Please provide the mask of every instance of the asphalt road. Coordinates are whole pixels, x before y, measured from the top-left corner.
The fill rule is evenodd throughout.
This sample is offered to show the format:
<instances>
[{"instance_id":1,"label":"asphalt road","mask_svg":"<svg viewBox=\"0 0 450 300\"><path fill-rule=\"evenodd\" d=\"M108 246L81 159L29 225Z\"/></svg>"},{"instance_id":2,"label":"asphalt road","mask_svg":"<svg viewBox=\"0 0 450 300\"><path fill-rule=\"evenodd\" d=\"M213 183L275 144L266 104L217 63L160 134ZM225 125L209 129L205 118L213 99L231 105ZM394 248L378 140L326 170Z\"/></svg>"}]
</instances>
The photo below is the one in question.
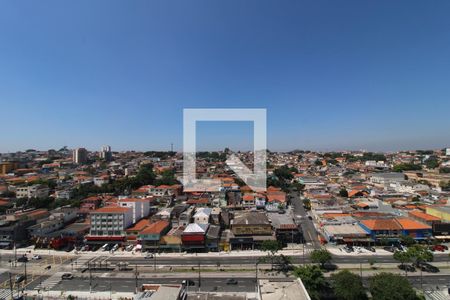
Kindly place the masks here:
<instances>
[{"instance_id":1,"label":"asphalt road","mask_svg":"<svg viewBox=\"0 0 450 300\"><path fill-rule=\"evenodd\" d=\"M306 242L312 244L315 249L321 248L320 242L318 238L317 232L313 224L312 220L309 219L307 213L299 196L298 192L292 192L288 195L293 198L291 202L293 208L294 218L298 225L300 224L303 234L304 238Z\"/></svg>"},{"instance_id":2,"label":"asphalt road","mask_svg":"<svg viewBox=\"0 0 450 300\"><path fill-rule=\"evenodd\" d=\"M237 285L228 285L226 282L228 278L201 278L200 291L206 291L239 292L251 292L255 290L255 278L241 278L235 277L237 281ZM129 278L98 278L98 277L91 280L92 291L110 291L125 292L134 291L136 287L136 280ZM52 290L89 290L90 282L88 278L75 278L71 280L63 280L52 288ZM187 278L151 278L139 279L138 277L138 288L144 283L167 284L179 284ZM199 282L198 278L189 278L195 282L195 286L188 287L191 290L199 291Z\"/></svg>"},{"instance_id":3,"label":"asphalt road","mask_svg":"<svg viewBox=\"0 0 450 300\"><path fill-rule=\"evenodd\" d=\"M243 292L251 292L255 290L255 278L235 277L229 277L237 280L237 285L228 285L226 282L228 278L201 278L200 291ZM131 278L97 278L92 278L92 291L115 291L120 292L133 291L136 286L136 280ZM422 280L420 275L408 275L408 279L414 287L419 288L423 287L427 289L439 287L440 288L446 287L450 285L450 275L438 275L424 276ZM51 289L53 290L89 290L89 279L83 278L73 278L75 279L62 281ZM138 287L144 283L167 284L180 284L185 278L152 278L138 279ZM190 290L199 291L199 282L198 278L190 278L196 285L189 287ZM369 285L369 277L364 277L365 286Z\"/></svg>"},{"instance_id":4,"label":"asphalt road","mask_svg":"<svg viewBox=\"0 0 450 300\"><path fill-rule=\"evenodd\" d=\"M260 257L250 256L242 256L238 257L234 256L218 256L204 257L197 257L193 256L183 257L184 256L167 258L161 257L156 257L156 267L163 265L166 266L195 266L199 263L202 265L216 266L218 262L220 266L247 265L254 265ZM369 259L371 258L375 259L376 263L398 263L394 260L392 255L361 255L349 256L345 255L339 256L333 255L332 263L341 264L351 264L368 263ZM154 266L155 264L154 259L146 259L143 257L125 257L115 256L107 258L107 262L114 264L122 263L126 262L130 265L147 266ZM434 261L439 262L450 262L450 257L446 254L434 254ZM303 255L290 255L294 264L303 264ZM309 255L305 254L305 261L306 263L310 262Z\"/></svg>"}]
</instances>

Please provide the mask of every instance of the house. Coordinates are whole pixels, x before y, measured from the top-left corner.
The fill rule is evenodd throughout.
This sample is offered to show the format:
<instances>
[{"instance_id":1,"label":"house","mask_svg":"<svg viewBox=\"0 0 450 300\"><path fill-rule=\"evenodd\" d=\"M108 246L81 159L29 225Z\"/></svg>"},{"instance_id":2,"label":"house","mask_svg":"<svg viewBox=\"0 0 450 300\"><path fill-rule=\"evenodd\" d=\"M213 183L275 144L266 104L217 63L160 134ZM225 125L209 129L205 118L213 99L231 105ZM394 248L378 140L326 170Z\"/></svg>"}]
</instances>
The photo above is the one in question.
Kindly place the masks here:
<instances>
[{"instance_id":1,"label":"house","mask_svg":"<svg viewBox=\"0 0 450 300\"><path fill-rule=\"evenodd\" d=\"M137 238L139 233L151 224L150 220L148 219L142 219L130 227L126 229L126 239L128 244L136 244L138 239Z\"/></svg>"},{"instance_id":2,"label":"house","mask_svg":"<svg viewBox=\"0 0 450 300\"><path fill-rule=\"evenodd\" d=\"M194 221L194 223L201 224L209 224L212 211L212 209L210 208L198 208L197 207L196 212L193 217Z\"/></svg>"},{"instance_id":3,"label":"house","mask_svg":"<svg viewBox=\"0 0 450 300\"><path fill-rule=\"evenodd\" d=\"M178 226L176 227L172 227L172 229L165 235L161 237L160 242L160 248L162 251L169 252L181 252L182 250L182 240L181 236L186 227L182 226Z\"/></svg>"},{"instance_id":4,"label":"house","mask_svg":"<svg viewBox=\"0 0 450 300\"><path fill-rule=\"evenodd\" d=\"M209 224L205 224L189 223L186 227L181 236L182 238L183 248L188 251L201 251L205 249L206 233L209 227Z\"/></svg>"},{"instance_id":5,"label":"house","mask_svg":"<svg viewBox=\"0 0 450 300\"><path fill-rule=\"evenodd\" d=\"M240 211L235 213L234 219L231 222L231 230L234 236L234 237L230 239L230 249L255 249L265 240L275 240L272 230L272 227L266 214L261 212L251 211Z\"/></svg>"},{"instance_id":6,"label":"house","mask_svg":"<svg viewBox=\"0 0 450 300\"><path fill-rule=\"evenodd\" d=\"M299 226L296 224L291 216L287 214L269 213L268 218L271 223L272 227L275 232L276 239L285 246L289 243L300 243L303 239L301 231L299 230Z\"/></svg>"},{"instance_id":7,"label":"house","mask_svg":"<svg viewBox=\"0 0 450 300\"><path fill-rule=\"evenodd\" d=\"M188 207L185 211L180 214L179 221L179 225L186 226L190 223L194 212L194 207Z\"/></svg>"},{"instance_id":8,"label":"house","mask_svg":"<svg viewBox=\"0 0 450 300\"><path fill-rule=\"evenodd\" d=\"M219 247L220 233L220 226L212 225L210 225L206 233L205 245L207 250L210 251L218 251Z\"/></svg>"},{"instance_id":9,"label":"house","mask_svg":"<svg viewBox=\"0 0 450 300\"><path fill-rule=\"evenodd\" d=\"M141 231L139 232L138 236L138 240L141 241L142 249L145 250L149 250L153 252L157 251L159 247L161 237L169 231L171 227L169 222L164 220L160 220L155 222L151 223L147 226Z\"/></svg>"}]
</instances>

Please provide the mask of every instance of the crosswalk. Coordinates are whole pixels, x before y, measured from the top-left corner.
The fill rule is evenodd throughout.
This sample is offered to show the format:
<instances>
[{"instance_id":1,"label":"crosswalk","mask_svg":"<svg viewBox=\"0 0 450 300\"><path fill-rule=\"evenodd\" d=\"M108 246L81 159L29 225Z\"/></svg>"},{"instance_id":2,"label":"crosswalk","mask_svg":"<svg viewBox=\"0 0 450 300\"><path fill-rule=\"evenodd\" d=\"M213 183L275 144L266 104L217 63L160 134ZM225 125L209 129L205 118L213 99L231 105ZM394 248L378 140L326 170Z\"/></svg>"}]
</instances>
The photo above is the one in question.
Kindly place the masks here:
<instances>
[{"instance_id":1,"label":"crosswalk","mask_svg":"<svg viewBox=\"0 0 450 300\"><path fill-rule=\"evenodd\" d=\"M49 290L51 289L61 281L61 276L65 273L63 272L56 272L33 289L36 290Z\"/></svg>"},{"instance_id":2,"label":"crosswalk","mask_svg":"<svg viewBox=\"0 0 450 300\"><path fill-rule=\"evenodd\" d=\"M3 300L10 300L11 298L11 290L9 289L0 289L0 299Z\"/></svg>"}]
</instances>

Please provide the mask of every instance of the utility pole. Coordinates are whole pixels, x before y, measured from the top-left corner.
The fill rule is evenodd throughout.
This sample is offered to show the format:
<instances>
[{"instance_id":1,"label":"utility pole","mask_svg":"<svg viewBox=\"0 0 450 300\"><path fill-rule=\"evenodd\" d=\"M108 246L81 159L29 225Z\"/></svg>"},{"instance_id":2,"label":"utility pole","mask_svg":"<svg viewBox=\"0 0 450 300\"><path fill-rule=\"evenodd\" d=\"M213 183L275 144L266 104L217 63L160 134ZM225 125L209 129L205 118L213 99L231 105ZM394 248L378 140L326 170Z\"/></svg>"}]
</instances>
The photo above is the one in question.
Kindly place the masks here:
<instances>
[{"instance_id":1,"label":"utility pole","mask_svg":"<svg viewBox=\"0 0 450 300\"><path fill-rule=\"evenodd\" d=\"M258 294L258 269L259 260L258 258L255 264L255 274L256 282L255 286L256 290L256 294Z\"/></svg>"},{"instance_id":2,"label":"utility pole","mask_svg":"<svg viewBox=\"0 0 450 300\"><path fill-rule=\"evenodd\" d=\"M89 283L90 293L92 293L92 274L91 269L90 262L88 262L89 278Z\"/></svg>"},{"instance_id":3,"label":"utility pole","mask_svg":"<svg viewBox=\"0 0 450 300\"><path fill-rule=\"evenodd\" d=\"M362 268L362 262L360 262L360 273L361 281L363 279Z\"/></svg>"},{"instance_id":4,"label":"utility pole","mask_svg":"<svg viewBox=\"0 0 450 300\"><path fill-rule=\"evenodd\" d=\"M135 294L137 294L138 290L138 276L137 263L135 266Z\"/></svg>"},{"instance_id":5,"label":"utility pole","mask_svg":"<svg viewBox=\"0 0 450 300\"><path fill-rule=\"evenodd\" d=\"M154 271L156 271L156 262L157 256L156 258L157 252L155 252L153 262L154 260Z\"/></svg>"},{"instance_id":6,"label":"utility pole","mask_svg":"<svg viewBox=\"0 0 450 300\"><path fill-rule=\"evenodd\" d=\"M200 261L198 261L198 273L199 289L198 288L199 292L201 288L201 272L200 265Z\"/></svg>"},{"instance_id":7,"label":"utility pole","mask_svg":"<svg viewBox=\"0 0 450 300\"><path fill-rule=\"evenodd\" d=\"M14 242L14 259L15 257L14 263L14 267L17 267L17 250L15 240Z\"/></svg>"},{"instance_id":8,"label":"utility pole","mask_svg":"<svg viewBox=\"0 0 450 300\"><path fill-rule=\"evenodd\" d=\"M11 300L15 299L14 298L13 293L13 286L12 281L11 274L9 271L9 284L10 286Z\"/></svg>"},{"instance_id":9,"label":"utility pole","mask_svg":"<svg viewBox=\"0 0 450 300\"><path fill-rule=\"evenodd\" d=\"M424 291L423 288L423 279L422 272L422 268L423 267L419 266L420 270L420 282L422 293Z\"/></svg>"},{"instance_id":10,"label":"utility pole","mask_svg":"<svg viewBox=\"0 0 450 300\"><path fill-rule=\"evenodd\" d=\"M25 282L25 286L27 283L27 271L26 266L27 262L25 260L24 265L24 272L25 280L24 278Z\"/></svg>"}]
</instances>

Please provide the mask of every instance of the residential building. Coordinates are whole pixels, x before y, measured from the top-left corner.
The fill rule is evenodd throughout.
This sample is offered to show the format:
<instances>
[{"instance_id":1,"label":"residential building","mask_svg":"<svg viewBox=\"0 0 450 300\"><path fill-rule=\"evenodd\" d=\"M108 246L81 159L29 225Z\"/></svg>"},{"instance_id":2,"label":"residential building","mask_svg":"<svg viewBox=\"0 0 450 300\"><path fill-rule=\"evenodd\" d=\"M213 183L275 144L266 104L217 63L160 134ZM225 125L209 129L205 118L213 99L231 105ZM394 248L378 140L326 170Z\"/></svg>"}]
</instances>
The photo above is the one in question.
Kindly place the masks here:
<instances>
[{"instance_id":1,"label":"residential building","mask_svg":"<svg viewBox=\"0 0 450 300\"><path fill-rule=\"evenodd\" d=\"M88 151L84 148L77 148L73 150L73 162L76 164L83 164L87 162L88 160Z\"/></svg>"},{"instance_id":2,"label":"residential building","mask_svg":"<svg viewBox=\"0 0 450 300\"><path fill-rule=\"evenodd\" d=\"M123 198L125 199L120 199L118 203L120 207L128 207L132 209L132 223L135 223L141 219L147 217L149 214L150 208L150 204L149 199L143 198Z\"/></svg>"},{"instance_id":3,"label":"residential building","mask_svg":"<svg viewBox=\"0 0 450 300\"><path fill-rule=\"evenodd\" d=\"M125 230L133 224L133 212L131 207L107 206L98 209L90 213L91 221L91 225L90 234L86 238L89 243L102 243L106 241L124 242L126 234Z\"/></svg>"},{"instance_id":4,"label":"residential building","mask_svg":"<svg viewBox=\"0 0 450 300\"><path fill-rule=\"evenodd\" d=\"M111 161L112 159L112 154L111 147L109 146L102 146L100 151L99 156L100 158L106 161Z\"/></svg>"},{"instance_id":5,"label":"residential building","mask_svg":"<svg viewBox=\"0 0 450 300\"><path fill-rule=\"evenodd\" d=\"M147 226L141 231L139 232L138 236L138 240L141 241L142 249L145 250L149 250L155 252L159 249L160 241L163 235L164 235L169 231L171 227L169 222L164 220L161 220L151 223Z\"/></svg>"},{"instance_id":6,"label":"residential building","mask_svg":"<svg viewBox=\"0 0 450 300\"><path fill-rule=\"evenodd\" d=\"M205 224L189 223L186 227L181 236L182 241L184 249L188 251L203 251L205 248L206 233L209 227L209 224Z\"/></svg>"},{"instance_id":7,"label":"residential building","mask_svg":"<svg viewBox=\"0 0 450 300\"><path fill-rule=\"evenodd\" d=\"M48 186L40 184L33 184L35 185L27 186L21 186L16 188L16 197L19 198L29 198L27 199L34 198L44 198L48 197L49 193L49 189Z\"/></svg>"}]
</instances>

